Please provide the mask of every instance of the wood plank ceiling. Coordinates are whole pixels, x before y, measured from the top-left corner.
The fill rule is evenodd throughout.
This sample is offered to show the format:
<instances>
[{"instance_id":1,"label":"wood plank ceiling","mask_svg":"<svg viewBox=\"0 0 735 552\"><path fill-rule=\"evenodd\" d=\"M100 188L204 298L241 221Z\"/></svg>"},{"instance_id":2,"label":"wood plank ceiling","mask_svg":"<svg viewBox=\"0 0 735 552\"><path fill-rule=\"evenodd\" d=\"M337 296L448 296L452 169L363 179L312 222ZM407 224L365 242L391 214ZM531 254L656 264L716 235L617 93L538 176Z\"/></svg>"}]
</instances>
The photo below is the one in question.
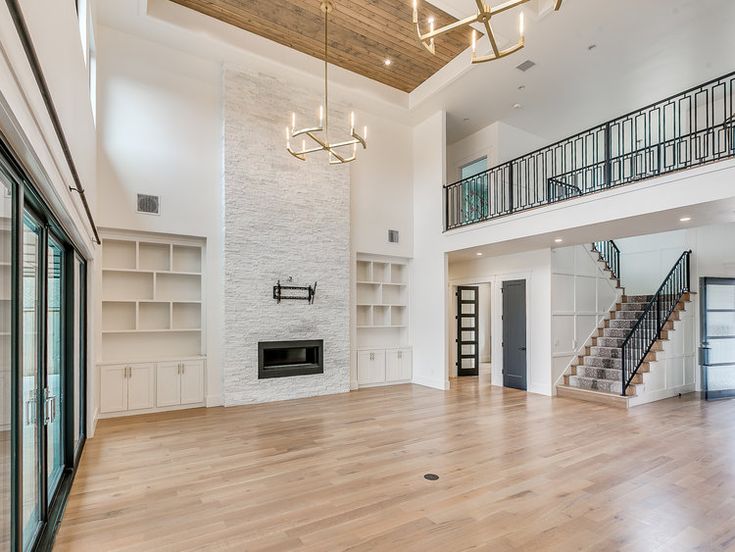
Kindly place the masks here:
<instances>
[{"instance_id":1,"label":"wood plank ceiling","mask_svg":"<svg viewBox=\"0 0 735 552\"><path fill-rule=\"evenodd\" d=\"M457 30L436 40L436 55L432 55L419 43L412 20L412 0L334 0L335 10L330 14L329 37L329 59L331 63L405 92L410 92L471 45L468 28ZM323 60L323 18L319 0L170 0L176 3ZM422 0L421 18L424 22L430 15L435 18L437 27L456 21L453 17ZM391 66L383 64L386 59L391 59Z\"/></svg>"}]
</instances>

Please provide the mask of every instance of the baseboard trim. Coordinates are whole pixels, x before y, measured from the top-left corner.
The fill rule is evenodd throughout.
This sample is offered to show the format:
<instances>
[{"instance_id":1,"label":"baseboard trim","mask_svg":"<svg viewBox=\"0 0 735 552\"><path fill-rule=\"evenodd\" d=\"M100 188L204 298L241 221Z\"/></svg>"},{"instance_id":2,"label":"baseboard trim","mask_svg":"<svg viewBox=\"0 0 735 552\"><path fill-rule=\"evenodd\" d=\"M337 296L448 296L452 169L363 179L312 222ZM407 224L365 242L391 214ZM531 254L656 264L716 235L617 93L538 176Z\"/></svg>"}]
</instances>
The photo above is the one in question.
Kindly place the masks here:
<instances>
[{"instance_id":1,"label":"baseboard trim","mask_svg":"<svg viewBox=\"0 0 735 552\"><path fill-rule=\"evenodd\" d=\"M440 390L450 390L450 384L449 380L438 380L422 378L413 378L412 382L413 384Z\"/></svg>"},{"instance_id":2,"label":"baseboard trim","mask_svg":"<svg viewBox=\"0 0 735 552\"><path fill-rule=\"evenodd\" d=\"M208 395L205 400L205 404L207 408L223 406L224 404L224 399L223 395Z\"/></svg>"}]
</instances>

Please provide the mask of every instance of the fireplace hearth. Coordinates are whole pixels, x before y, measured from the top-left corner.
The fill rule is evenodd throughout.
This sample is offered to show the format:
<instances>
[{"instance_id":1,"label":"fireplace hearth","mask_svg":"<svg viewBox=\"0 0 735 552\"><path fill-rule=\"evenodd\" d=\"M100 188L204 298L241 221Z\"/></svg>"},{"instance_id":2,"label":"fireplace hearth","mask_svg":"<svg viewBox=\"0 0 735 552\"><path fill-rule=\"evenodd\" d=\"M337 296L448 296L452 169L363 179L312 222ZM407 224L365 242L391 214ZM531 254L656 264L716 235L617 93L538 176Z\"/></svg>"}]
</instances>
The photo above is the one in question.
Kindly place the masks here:
<instances>
[{"instance_id":1,"label":"fireplace hearth","mask_svg":"<svg viewBox=\"0 0 735 552\"><path fill-rule=\"evenodd\" d=\"M298 341L282 341L258 342L258 379L274 378L318 374L323 373L323 340L302 340Z\"/></svg>"}]
</instances>

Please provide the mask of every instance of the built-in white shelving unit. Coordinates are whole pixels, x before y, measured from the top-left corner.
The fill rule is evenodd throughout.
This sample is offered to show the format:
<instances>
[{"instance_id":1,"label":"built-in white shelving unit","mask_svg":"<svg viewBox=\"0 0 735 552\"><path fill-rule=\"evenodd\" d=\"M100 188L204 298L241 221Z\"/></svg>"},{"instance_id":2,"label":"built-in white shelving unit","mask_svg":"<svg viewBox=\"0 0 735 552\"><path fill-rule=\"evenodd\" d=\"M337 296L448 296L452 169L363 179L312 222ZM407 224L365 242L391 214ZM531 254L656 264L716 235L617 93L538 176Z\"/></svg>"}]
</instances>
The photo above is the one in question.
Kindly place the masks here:
<instances>
[{"instance_id":1,"label":"built-in white shelving unit","mask_svg":"<svg viewBox=\"0 0 735 552\"><path fill-rule=\"evenodd\" d=\"M104 415L172 408L171 399L176 393L160 386L181 385L175 377L168 384L159 374L171 375L171 365L178 371L189 369L195 382L202 380L201 393L192 390L196 385L187 382L187 400L177 406L204 403L204 335L203 268L204 242L193 238L176 238L166 235L126 235L114 231L103 236L101 280L102 297L101 308L101 342L99 363L101 374L101 411ZM144 391L145 400L134 399L136 389ZM157 404L152 398L166 396L165 404ZM130 383L137 376L137 385ZM150 383L154 388L145 388Z\"/></svg>"},{"instance_id":2,"label":"built-in white shelving unit","mask_svg":"<svg viewBox=\"0 0 735 552\"><path fill-rule=\"evenodd\" d=\"M358 254L356 262L356 304L355 321L356 329L358 386L381 385L411 381L411 354L409 340L409 263L407 259Z\"/></svg>"}]
</instances>

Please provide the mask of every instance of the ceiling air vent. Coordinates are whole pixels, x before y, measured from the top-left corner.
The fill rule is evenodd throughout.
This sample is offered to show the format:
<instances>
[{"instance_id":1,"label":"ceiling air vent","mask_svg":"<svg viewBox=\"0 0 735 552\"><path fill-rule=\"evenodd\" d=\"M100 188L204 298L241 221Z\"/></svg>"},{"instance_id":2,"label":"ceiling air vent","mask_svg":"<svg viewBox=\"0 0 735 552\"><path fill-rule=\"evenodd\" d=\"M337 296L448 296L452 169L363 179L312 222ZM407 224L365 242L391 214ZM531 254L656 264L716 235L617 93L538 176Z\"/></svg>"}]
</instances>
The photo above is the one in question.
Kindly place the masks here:
<instances>
[{"instance_id":1,"label":"ceiling air vent","mask_svg":"<svg viewBox=\"0 0 735 552\"><path fill-rule=\"evenodd\" d=\"M399 231L395 230L388 230L388 239L389 243L399 243Z\"/></svg>"},{"instance_id":2,"label":"ceiling air vent","mask_svg":"<svg viewBox=\"0 0 735 552\"><path fill-rule=\"evenodd\" d=\"M519 71L525 72L527 71L536 65L536 63L530 60L527 60L522 63L516 67Z\"/></svg>"},{"instance_id":3,"label":"ceiling air vent","mask_svg":"<svg viewBox=\"0 0 735 552\"><path fill-rule=\"evenodd\" d=\"M155 215L160 215L160 196L149 195L145 194L137 194L137 212L139 213Z\"/></svg>"}]
</instances>

